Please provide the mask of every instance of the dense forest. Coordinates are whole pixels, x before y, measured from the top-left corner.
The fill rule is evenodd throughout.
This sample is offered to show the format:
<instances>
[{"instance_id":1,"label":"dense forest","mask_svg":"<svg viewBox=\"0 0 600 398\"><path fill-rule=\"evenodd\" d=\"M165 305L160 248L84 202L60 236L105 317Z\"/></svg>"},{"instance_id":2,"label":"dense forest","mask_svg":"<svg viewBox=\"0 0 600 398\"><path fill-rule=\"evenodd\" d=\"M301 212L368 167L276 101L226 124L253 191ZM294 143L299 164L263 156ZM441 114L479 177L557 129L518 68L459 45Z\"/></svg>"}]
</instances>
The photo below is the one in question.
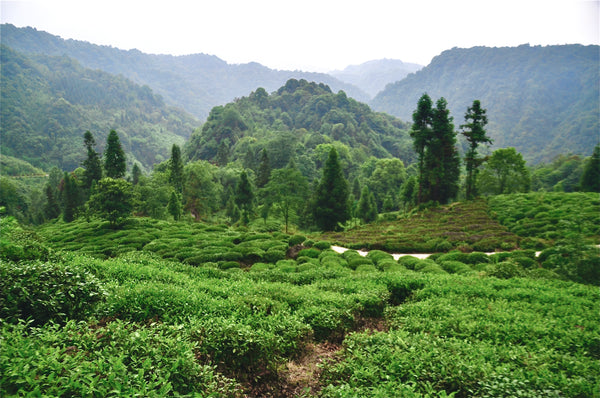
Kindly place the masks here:
<instances>
[{"instance_id":1,"label":"dense forest","mask_svg":"<svg viewBox=\"0 0 600 398\"><path fill-rule=\"evenodd\" d=\"M600 53L598 46L588 46L574 45L541 47L524 45L514 48L498 48L476 47L468 49L450 49L434 58L428 66L400 81L390 85L370 102L374 109L387 112L409 121L417 99L425 92L432 96L442 96L447 99L452 113L459 118L474 97L480 100L490 112L489 131L494 143L493 148L514 147L531 163L548 162L560 154L590 155L593 147L597 144L600 118L600 91L598 69Z\"/></svg>"},{"instance_id":2,"label":"dense forest","mask_svg":"<svg viewBox=\"0 0 600 398\"><path fill-rule=\"evenodd\" d=\"M373 112L368 106L348 97L342 90L336 94L327 86L304 80L290 79L286 84L270 95L262 87L230 104L213 108L204 126L194 132L184 150L190 160L202 159L216 162L222 166L231 161L242 161L243 166L256 169L262 149L267 149L272 168L283 168L290 159L295 157L299 166L311 181L317 176L316 171L321 168L329 147L334 146L343 158L347 177L354 177L360 165L371 157L382 158L395 157L411 164L415 157L408 131L409 126L397 119L386 114Z\"/></svg>"},{"instance_id":3,"label":"dense forest","mask_svg":"<svg viewBox=\"0 0 600 398\"><path fill-rule=\"evenodd\" d=\"M25 56L3 45L0 54L2 62L0 99L2 130L1 154L20 158L47 171L55 166L65 170L73 170L81 164L83 143L82 138L84 130L92 130L97 137L101 150L110 129L118 129L130 163L139 162L143 168L150 169L153 165L166 159L173 143L183 144L200 122L182 110L167 106L162 99L147 86L140 86L125 78L100 71L83 68L76 60L63 56L53 57L38 55Z\"/></svg>"},{"instance_id":4,"label":"dense forest","mask_svg":"<svg viewBox=\"0 0 600 398\"><path fill-rule=\"evenodd\" d=\"M100 46L81 41L68 40L31 28L18 28L10 24L1 24L2 43L16 50L29 54L40 54L60 56L65 55L77 60L85 67L124 76L141 85L148 85L156 92L164 97L167 103L182 108L203 120L214 106L224 104L250 92L258 87L263 87L268 91L275 90L291 78L313 80L325 83L337 91L342 89L352 97L361 100L366 100L370 97L355 86L342 82L327 74L296 71L273 70L257 63L239 64L229 64L213 55L199 54L180 56L146 54L136 50L126 51L107 46Z\"/></svg>"}]
</instances>

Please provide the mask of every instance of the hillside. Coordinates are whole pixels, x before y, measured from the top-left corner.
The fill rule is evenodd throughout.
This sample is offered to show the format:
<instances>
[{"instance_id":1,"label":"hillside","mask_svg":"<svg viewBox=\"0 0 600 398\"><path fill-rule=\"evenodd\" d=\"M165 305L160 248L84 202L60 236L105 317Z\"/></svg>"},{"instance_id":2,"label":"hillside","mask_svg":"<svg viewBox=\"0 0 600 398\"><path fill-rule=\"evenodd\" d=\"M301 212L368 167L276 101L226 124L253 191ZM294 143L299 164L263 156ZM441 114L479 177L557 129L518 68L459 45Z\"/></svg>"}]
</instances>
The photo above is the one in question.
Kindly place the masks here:
<instances>
[{"instance_id":1,"label":"hillside","mask_svg":"<svg viewBox=\"0 0 600 398\"><path fill-rule=\"evenodd\" d=\"M369 61L359 65L351 65L342 70L337 70L328 72L333 76L342 81L355 85L364 91L372 97L375 97L378 93L384 89L387 84L393 83L401 80L411 73L413 73L423 68L423 66L418 64L401 62L401 60L387 59Z\"/></svg>"},{"instance_id":2,"label":"hillside","mask_svg":"<svg viewBox=\"0 0 600 398\"><path fill-rule=\"evenodd\" d=\"M350 98L342 91L335 94L327 85L292 79L270 96L262 87L228 105L214 107L202 129L195 131L185 148L185 152L190 160L202 159L216 161L220 151L231 161L244 159L249 151L256 158L262 149L266 148L271 159L271 166L275 168L284 167L292 156L297 158L300 168L305 168L311 162L308 155L318 150L320 144L336 143L343 159L351 158L355 163L372 156L379 158L396 156L406 163L413 162L412 142L408 134L408 126L399 120L386 114L373 112L367 105Z\"/></svg>"},{"instance_id":3,"label":"hillside","mask_svg":"<svg viewBox=\"0 0 600 398\"><path fill-rule=\"evenodd\" d=\"M121 76L114 76L102 71L83 68L78 62L68 57L26 56L2 45L0 52L2 61L0 102L1 108L2 142L1 153L26 160L34 166L48 170L54 165L66 170L72 170L79 166L85 155L83 144L83 134L87 129L93 133L98 145L97 150L101 152L110 129L117 131L130 162L136 161L146 168L169 157L171 146L175 143L182 145L200 122L185 112L165 105L164 101L147 86L140 86Z\"/></svg>"},{"instance_id":4,"label":"hillside","mask_svg":"<svg viewBox=\"0 0 600 398\"><path fill-rule=\"evenodd\" d=\"M474 99L479 99L487 110L489 119L488 132L494 140L494 148L514 146L530 163L547 162L560 153L569 153L590 155L593 147L597 142L600 129L599 98L599 47L575 45L536 47L526 45L513 48L498 48L476 47L468 49L455 48L444 52L432 60L431 64L401 81L390 85L373 99L371 104L375 110L388 112L409 122L419 97L426 91L432 98L446 97L457 126L462 124L465 111Z\"/></svg>"},{"instance_id":5,"label":"hillside","mask_svg":"<svg viewBox=\"0 0 600 398\"><path fill-rule=\"evenodd\" d=\"M263 87L269 92L275 90L291 78L304 79L325 83L335 90L344 90L350 97L365 101L370 97L354 86L340 81L326 74L295 71L273 70L257 63L239 64L229 64L213 55L199 54L180 56L146 54L136 50L125 51L113 47L96 45L81 41L68 40L31 28L18 28L10 24L1 24L2 43L15 49L29 54L36 53L51 55L66 55L78 60L84 67L102 70L114 74L121 74L139 84L150 86L153 90L162 95L167 103L181 107L201 119L205 118L212 107L229 102L259 87Z\"/></svg>"}]
</instances>

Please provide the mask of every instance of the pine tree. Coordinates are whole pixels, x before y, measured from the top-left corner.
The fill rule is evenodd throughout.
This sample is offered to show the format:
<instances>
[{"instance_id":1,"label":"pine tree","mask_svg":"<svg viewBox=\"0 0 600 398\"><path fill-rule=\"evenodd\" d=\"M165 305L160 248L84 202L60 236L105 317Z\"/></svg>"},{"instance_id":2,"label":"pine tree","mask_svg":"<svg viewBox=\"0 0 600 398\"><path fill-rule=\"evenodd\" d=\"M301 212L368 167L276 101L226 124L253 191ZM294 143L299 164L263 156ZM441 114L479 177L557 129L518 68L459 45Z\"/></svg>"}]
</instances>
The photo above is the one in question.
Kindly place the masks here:
<instances>
[{"instance_id":1,"label":"pine tree","mask_svg":"<svg viewBox=\"0 0 600 398\"><path fill-rule=\"evenodd\" d=\"M134 186L137 185L142 174L141 170L138 164L139 163L135 163L132 169L132 183Z\"/></svg>"},{"instance_id":2,"label":"pine tree","mask_svg":"<svg viewBox=\"0 0 600 398\"><path fill-rule=\"evenodd\" d=\"M78 196L77 187L75 179L71 177L70 173L65 172L63 180L63 220L66 222L70 222L74 220L75 213L77 208Z\"/></svg>"},{"instance_id":3,"label":"pine tree","mask_svg":"<svg viewBox=\"0 0 600 398\"><path fill-rule=\"evenodd\" d=\"M474 100L472 106L468 108L465 117L466 124L461 126L462 132L469 144L469 149L465 156L465 164L467 173L466 180L466 199L470 200L477 196L477 178L478 168L483 160L478 157L477 149L479 144L492 143L492 140L487 136L484 127L488 122L486 114L486 110L482 108L479 100Z\"/></svg>"},{"instance_id":4,"label":"pine tree","mask_svg":"<svg viewBox=\"0 0 600 398\"><path fill-rule=\"evenodd\" d=\"M597 144L594 149L593 153L591 157L587 162L584 169L581 179L580 186L582 191L591 192L600 192L600 144Z\"/></svg>"},{"instance_id":5,"label":"pine tree","mask_svg":"<svg viewBox=\"0 0 600 398\"><path fill-rule=\"evenodd\" d=\"M93 182L102 179L102 166L99 154L94 149L96 143L94 138L90 131L86 131L84 135L84 145L87 151L87 156L82 165L85 169L83 182L85 187L88 191L91 187Z\"/></svg>"},{"instance_id":6,"label":"pine tree","mask_svg":"<svg viewBox=\"0 0 600 398\"><path fill-rule=\"evenodd\" d=\"M420 204L423 198L424 175L425 159L425 151L430 142L432 133L433 107L431 99L425 92L418 101L417 108L412 116L413 122L410 133L410 135L413 139L413 146L418 157L418 186L417 203Z\"/></svg>"},{"instance_id":7,"label":"pine tree","mask_svg":"<svg viewBox=\"0 0 600 398\"><path fill-rule=\"evenodd\" d=\"M169 182L174 188L176 193L181 194L183 190L183 163L181 157L181 151L179 147L175 143L172 147L171 156L169 167L170 172L169 177Z\"/></svg>"},{"instance_id":8,"label":"pine tree","mask_svg":"<svg viewBox=\"0 0 600 398\"><path fill-rule=\"evenodd\" d=\"M263 188L269 181L271 170L269 158L266 149L263 149L261 155L261 159L256 180L256 186L259 188Z\"/></svg>"},{"instance_id":9,"label":"pine tree","mask_svg":"<svg viewBox=\"0 0 600 398\"><path fill-rule=\"evenodd\" d=\"M180 220L182 213L182 209L181 198L179 194L172 190L167 207L168 212L172 215L175 221L176 221Z\"/></svg>"},{"instance_id":10,"label":"pine tree","mask_svg":"<svg viewBox=\"0 0 600 398\"><path fill-rule=\"evenodd\" d=\"M125 175L126 169L126 158L119 139L118 135L115 130L111 130L108 136L106 148L104 154L104 169L106 177L115 178L121 178Z\"/></svg>"},{"instance_id":11,"label":"pine tree","mask_svg":"<svg viewBox=\"0 0 600 398\"><path fill-rule=\"evenodd\" d=\"M374 221L377 217L377 209L375 201L374 196L367 186L364 186L362 190L357 210L358 216L362 221L366 223Z\"/></svg>"},{"instance_id":12,"label":"pine tree","mask_svg":"<svg viewBox=\"0 0 600 398\"><path fill-rule=\"evenodd\" d=\"M335 148L331 148L328 158L323 169L323 175L317 187L313 213L316 223L322 230L331 231L338 228L338 223L342 223L350 218L350 213L348 205L349 188L340 165L337 152Z\"/></svg>"}]
</instances>

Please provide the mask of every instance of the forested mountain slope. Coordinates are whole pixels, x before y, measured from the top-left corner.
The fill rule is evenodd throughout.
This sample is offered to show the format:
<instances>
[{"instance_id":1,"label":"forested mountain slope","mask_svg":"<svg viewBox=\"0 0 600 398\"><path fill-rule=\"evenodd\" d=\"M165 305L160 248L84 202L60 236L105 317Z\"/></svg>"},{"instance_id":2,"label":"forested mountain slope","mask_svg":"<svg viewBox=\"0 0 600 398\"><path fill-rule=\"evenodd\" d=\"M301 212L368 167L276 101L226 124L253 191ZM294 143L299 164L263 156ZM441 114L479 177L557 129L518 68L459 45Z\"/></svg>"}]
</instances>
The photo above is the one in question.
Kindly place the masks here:
<instances>
[{"instance_id":1,"label":"forested mountain slope","mask_svg":"<svg viewBox=\"0 0 600 398\"><path fill-rule=\"evenodd\" d=\"M340 80L354 85L360 88L372 97L375 97L378 93L384 89L387 84L396 82L401 80L409 74L418 71L424 67L418 64L401 62L401 60L389 59L381 59L366 62L359 65L351 65L342 70L336 70L329 73Z\"/></svg>"},{"instance_id":2,"label":"forested mountain slope","mask_svg":"<svg viewBox=\"0 0 600 398\"><path fill-rule=\"evenodd\" d=\"M529 162L549 161L558 154L571 152L577 154L589 155L598 140L599 122L599 47L575 45L551 46L544 47L524 45L517 47L495 48L479 47L449 50L434 58L429 66L388 87L370 103L376 110L388 112L409 122L418 99L425 91L433 98L446 97L457 126L462 124L465 111L474 99L479 99L488 111L488 132L493 139L495 148L512 146L522 153Z\"/></svg>"},{"instance_id":3,"label":"forested mountain slope","mask_svg":"<svg viewBox=\"0 0 600 398\"><path fill-rule=\"evenodd\" d=\"M25 53L37 53L49 55L66 55L76 59L85 67L103 70L110 73L123 75L139 84L146 84L164 97L167 103L179 106L201 119L205 118L212 107L229 102L259 87L263 87L270 92L280 87L291 77L326 83L336 90L344 90L349 96L366 102L369 96L354 86L340 81L327 74L296 71L273 70L256 63L232 65L212 55L198 54L179 56L146 54L136 50L125 51L112 47L95 45L84 41L68 40L31 28L18 28L10 24L1 24L2 43Z\"/></svg>"},{"instance_id":4,"label":"forested mountain slope","mask_svg":"<svg viewBox=\"0 0 600 398\"><path fill-rule=\"evenodd\" d=\"M67 170L72 170L80 165L85 156L82 136L87 129L92 132L98 145L97 150L102 152L109 130L115 129L131 162L136 161L147 168L169 157L171 146L175 143L182 145L200 122L184 111L166 106L163 99L146 86L140 86L121 76L116 76L97 70L84 69L77 61L65 56L53 57L38 55L25 56L5 46L1 46L1 80L0 95L2 140L1 153L23 159L35 166L47 170L54 166Z\"/></svg>"},{"instance_id":5,"label":"forested mountain slope","mask_svg":"<svg viewBox=\"0 0 600 398\"><path fill-rule=\"evenodd\" d=\"M273 168L283 168L292 157L296 158L299 168L323 166L312 164L313 153L322 151L324 161L329 151L326 144L336 145L342 160L359 165L370 156L381 158L395 156L407 163L414 161L414 153L408 131L409 126L398 119L383 113L373 112L367 105L350 98L342 91L335 94L327 85L302 80L290 79L284 86L270 95L261 87L249 95L226 105L213 108L205 124L193 134L184 151L190 160L205 159L221 163L238 159L244 161L246 167L252 167L251 162L257 160L261 150L266 148ZM312 174L304 169L307 175Z\"/></svg>"}]
</instances>

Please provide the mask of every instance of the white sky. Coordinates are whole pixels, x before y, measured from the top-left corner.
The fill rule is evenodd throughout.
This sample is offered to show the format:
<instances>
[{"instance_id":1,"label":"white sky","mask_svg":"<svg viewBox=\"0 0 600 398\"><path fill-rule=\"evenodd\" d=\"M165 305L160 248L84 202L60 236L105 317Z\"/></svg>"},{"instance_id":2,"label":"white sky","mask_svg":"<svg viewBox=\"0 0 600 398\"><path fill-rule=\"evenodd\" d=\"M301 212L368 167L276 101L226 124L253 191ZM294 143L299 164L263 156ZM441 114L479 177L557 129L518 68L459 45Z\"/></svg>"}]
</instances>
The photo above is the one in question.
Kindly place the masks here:
<instances>
[{"instance_id":1,"label":"white sky","mask_svg":"<svg viewBox=\"0 0 600 398\"><path fill-rule=\"evenodd\" d=\"M600 1L562 0L359 0L144 0L1 0L1 20L20 27L31 26L58 36L127 49L136 48L144 52L176 55L202 53L215 55L230 63L242 63L254 61L275 69L295 69L323 72L375 59L390 58L427 65L434 56L451 47L501 46L564 44L600 44L599 21Z\"/></svg>"}]
</instances>

